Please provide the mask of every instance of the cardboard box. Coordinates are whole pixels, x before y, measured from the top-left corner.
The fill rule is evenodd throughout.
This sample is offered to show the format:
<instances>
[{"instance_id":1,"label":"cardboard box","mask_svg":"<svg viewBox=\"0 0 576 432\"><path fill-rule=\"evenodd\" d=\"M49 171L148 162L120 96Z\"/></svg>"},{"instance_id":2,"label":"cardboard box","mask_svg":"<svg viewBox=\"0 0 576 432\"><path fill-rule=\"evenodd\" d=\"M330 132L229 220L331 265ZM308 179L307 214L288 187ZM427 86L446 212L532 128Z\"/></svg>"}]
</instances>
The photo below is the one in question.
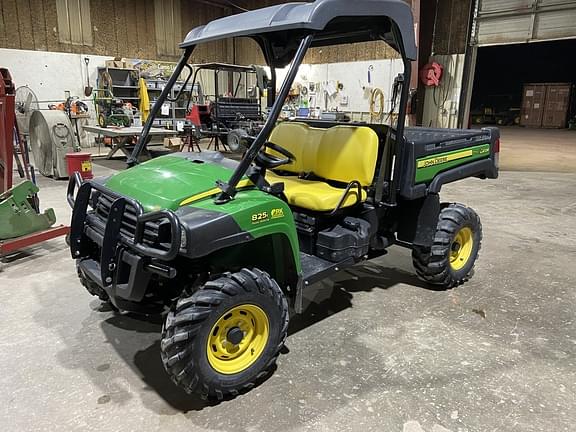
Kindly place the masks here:
<instances>
[{"instance_id":1,"label":"cardboard box","mask_svg":"<svg viewBox=\"0 0 576 432\"><path fill-rule=\"evenodd\" d=\"M164 138L164 146L166 149L173 150L179 150L183 144L183 142L181 138L177 137L172 137L174 138Z\"/></svg>"},{"instance_id":2,"label":"cardboard box","mask_svg":"<svg viewBox=\"0 0 576 432\"><path fill-rule=\"evenodd\" d=\"M121 58L116 58L113 60L106 60L105 65L106 63L106 67L115 68L120 68L125 69L123 68L128 68L127 62L122 60Z\"/></svg>"}]
</instances>

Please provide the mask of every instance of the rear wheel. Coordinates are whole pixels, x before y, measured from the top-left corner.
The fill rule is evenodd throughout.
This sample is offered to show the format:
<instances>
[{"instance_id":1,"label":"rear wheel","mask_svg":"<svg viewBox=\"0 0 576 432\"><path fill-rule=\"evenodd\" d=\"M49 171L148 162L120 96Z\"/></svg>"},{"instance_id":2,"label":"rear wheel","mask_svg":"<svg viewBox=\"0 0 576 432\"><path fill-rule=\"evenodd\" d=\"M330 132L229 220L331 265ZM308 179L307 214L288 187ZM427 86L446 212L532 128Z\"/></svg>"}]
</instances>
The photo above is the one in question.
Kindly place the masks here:
<instances>
[{"instance_id":1,"label":"rear wheel","mask_svg":"<svg viewBox=\"0 0 576 432\"><path fill-rule=\"evenodd\" d=\"M440 214L432 246L430 248L414 247L412 255L414 266L419 277L428 283L448 289L458 285L468 280L473 274L474 266L480 250L482 238L482 228L479 216L474 210L460 204L449 204L444 207Z\"/></svg>"},{"instance_id":2,"label":"rear wheel","mask_svg":"<svg viewBox=\"0 0 576 432\"><path fill-rule=\"evenodd\" d=\"M246 146L244 142L245 139L248 135L244 130L240 129L236 129L229 132L227 136L227 144L231 151L235 153L242 153L246 150Z\"/></svg>"},{"instance_id":3,"label":"rear wheel","mask_svg":"<svg viewBox=\"0 0 576 432\"><path fill-rule=\"evenodd\" d=\"M220 399L229 394L234 395L253 386L271 370L286 339L288 323L288 303L278 284L265 273L257 269L244 269L239 272L225 274L210 282L190 296L183 295L172 308L166 319L162 334L161 351L164 366L173 381L189 393L198 393L205 397L216 397Z\"/></svg>"}]
</instances>

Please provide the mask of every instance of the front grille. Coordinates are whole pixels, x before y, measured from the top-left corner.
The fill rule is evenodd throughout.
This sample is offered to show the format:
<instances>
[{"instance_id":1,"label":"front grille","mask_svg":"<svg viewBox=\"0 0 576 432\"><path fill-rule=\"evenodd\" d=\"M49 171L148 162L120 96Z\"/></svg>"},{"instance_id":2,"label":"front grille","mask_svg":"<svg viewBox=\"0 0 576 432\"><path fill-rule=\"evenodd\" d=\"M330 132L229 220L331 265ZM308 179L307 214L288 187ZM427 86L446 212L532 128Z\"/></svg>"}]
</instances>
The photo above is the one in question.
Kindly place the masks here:
<instances>
[{"instance_id":1,"label":"front grille","mask_svg":"<svg viewBox=\"0 0 576 432\"><path fill-rule=\"evenodd\" d=\"M170 234L170 226L167 219L159 219L159 220L145 223L143 242L148 245L163 250L169 250L171 241ZM93 213L102 224L101 226L102 230L106 225L114 198L106 195L98 191L94 191L91 200L91 205ZM137 210L127 202L122 217L122 223L120 231L121 235L133 241L135 236L137 217Z\"/></svg>"}]
</instances>

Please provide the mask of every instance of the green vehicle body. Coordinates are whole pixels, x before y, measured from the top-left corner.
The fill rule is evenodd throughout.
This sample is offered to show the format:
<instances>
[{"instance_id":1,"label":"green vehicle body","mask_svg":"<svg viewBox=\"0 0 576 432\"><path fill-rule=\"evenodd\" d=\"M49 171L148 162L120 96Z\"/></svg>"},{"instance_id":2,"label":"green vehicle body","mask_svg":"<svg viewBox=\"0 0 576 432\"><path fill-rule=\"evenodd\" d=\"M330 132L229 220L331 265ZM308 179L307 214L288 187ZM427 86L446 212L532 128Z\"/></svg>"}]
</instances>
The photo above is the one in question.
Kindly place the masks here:
<instances>
[{"instance_id":1,"label":"green vehicle body","mask_svg":"<svg viewBox=\"0 0 576 432\"><path fill-rule=\"evenodd\" d=\"M143 163L128 170L120 172L105 180L104 185L111 191L138 201L146 212L165 210L176 212L188 209L201 209L214 214L213 235L219 236L219 215L231 217L246 237L240 238L234 246L214 251L210 258L223 267L255 264L254 256L259 256L259 266L267 270L273 277L294 289L302 279L302 270L299 241L292 211L286 202L259 189L244 177L235 199L222 204L214 202L220 191L216 183L233 175L233 167L204 158L189 157L184 154L175 154L160 157ZM416 160L413 184L429 184L440 174L492 156L491 145L487 144L430 155ZM193 247L196 235L194 227L189 227L188 242ZM258 252L264 247L271 247L274 253L262 255ZM264 244L265 239L273 243ZM210 229L204 224L203 230ZM287 259L290 265L286 266Z\"/></svg>"},{"instance_id":2,"label":"green vehicle body","mask_svg":"<svg viewBox=\"0 0 576 432\"><path fill-rule=\"evenodd\" d=\"M149 293L174 288L164 299L167 306L188 286L187 274L218 274L256 267L270 274L299 312L302 288L346 267L372 257L385 254L388 247L397 244L413 248L430 248L442 208L438 195L444 184L470 177L494 178L498 176L499 130L492 128L474 130L415 128L405 128L411 70L416 51L412 29L412 18L404 3L394 0L361 3L372 14L374 6L391 15L389 21L356 16L356 7L342 0L318 0L313 4L289 4L303 15L290 25L299 44L285 44L283 31L270 33L269 13L283 15L279 8L267 8L253 15L254 21L231 22L225 27L248 26L226 35L235 37L254 31L271 69L268 119L258 135L245 143L248 150L238 163L228 159L219 153L176 153L141 163L139 159L146 144L152 122L181 73L186 69L193 75L189 60L206 27L189 33L180 61L152 109L142 134L127 162L129 169L107 178L86 183L78 182L80 202L75 202L73 179L69 188L68 199L74 208L70 236L72 257L76 259L84 278L99 286L111 300L121 297L131 302L120 307L127 310L145 299ZM335 45L359 42L359 38L369 40L385 40L401 54L405 72L394 80L393 94L399 99L396 125L339 122L305 119L306 127L342 132L347 127L372 129L362 140L372 140L369 144L374 151L365 153L374 169L372 180L343 179L337 174L326 179L315 175L315 166L307 173L294 173L298 180L324 183L326 188L310 189L312 196L327 190L328 207L300 208L294 205L283 182L269 185L266 174L295 161L295 156L284 148L286 160L267 152L266 147L277 153L282 145L268 141L278 123L280 113L308 49L332 41ZM325 19L337 10L351 14L349 26L340 28L340 37ZM278 94L275 69L286 66L292 61ZM313 17L318 21L301 34L303 20ZM354 192L359 197L354 205L344 205ZM332 205L332 189L341 201ZM363 142L354 141L361 156ZM356 22L361 24L360 36L356 31ZM319 244L320 235L324 236L326 244ZM305 146L307 138L296 142ZM400 22L391 23L396 15Z\"/></svg>"},{"instance_id":3,"label":"green vehicle body","mask_svg":"<svg viewBox=\"0 0 576 432\"><path fill-rule=\"evenodd\" d=\"M192 30L182 45L183 55L153 108L127 164L130 168L107 178L83 182L78 174L69 184L68 199L73 208L70 235L71 256L75 259L80 280L88 292L124 311L154 314L166 312L160 348L163 365L172 380L187 391L221 399L252 387L271 369L286 339L291 311L302 313L305 288L355 264L387 254L388 248L395 245L411 249L416 274L431 285L449 289L470 279L482 240L481 220L472 209L457 203L440 203L440 191L444 185L468 178L497 178L501 135L497 129L467 130L405 127L413 60L418 60L410 7L402 0L317 0L313 3L289 3L249 12ZM238 163L217 152L175 153L142 163L140 157L147 144L151 125L185 68L193 74L189 61L197 44L248 35L258 42L272 73L268 91L269 116L257 136L245 139L246 152ZM383 40L400 53L405 70L395 78L392 93L398 111L395 124L300 119L297 125L278 123L281 112L309 48ZM289 66L285 79L277 92L276 69Z\"/></svg>"},{"instance_id":4,"label":"green vehicle body","mask_svg":"<svg viewBox=\"0 0 576 432\"><path fill-rule=\"evenodd\" d=\"M231 216L242 231L250 234L249 241L268 237L279 236L287 241L290 248L289 252L298 273L301 272L298 239L290 207L282 200L259 190L248 181L246 187L240 190L236 199L221 205L215 204L214 198L220 191L216 186L216 181L231 177L233 170L222 165L207 161L196 163L185 157L167 155L144 163L127 171L120 172L106 181L105 186L114 192L134 199L141 203L145 211L170 210L174 211L187 207L200 209ZM191 242L194 242L194 233L191 233Z\"/></svg>"}]
</instances>

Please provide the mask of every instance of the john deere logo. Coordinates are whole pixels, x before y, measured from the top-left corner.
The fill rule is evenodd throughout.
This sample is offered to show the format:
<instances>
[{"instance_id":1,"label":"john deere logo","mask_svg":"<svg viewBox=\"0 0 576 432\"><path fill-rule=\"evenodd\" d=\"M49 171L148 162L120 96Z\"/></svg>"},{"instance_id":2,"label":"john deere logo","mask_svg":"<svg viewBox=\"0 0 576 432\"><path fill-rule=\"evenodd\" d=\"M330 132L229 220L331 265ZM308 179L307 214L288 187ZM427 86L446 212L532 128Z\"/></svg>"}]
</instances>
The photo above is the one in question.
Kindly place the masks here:
<instances>
[{"instance_id":1,"label":"john deere logo","mask_svg":"<svg viewBox=\"0 0 576 432\"><path fill-rule=\"evenodd\" d=\"M472 149L467 150L444 155L434 157L426 159L422 159L418 160L417 165L418 169L426 168L466 158L475 155Z\"/></svg>"},{"instance_id":2,"label":"john deere logo","mask_svg":"<svg viewBox=\"0 0 576 432\"><path fill-rule=\"evenodd\" d=\"M421 167L425 168L427 167L436 165L444 163L448 161L448 157L439 157L439 158L424 160Z\"/></svg>"}]
</instances>

